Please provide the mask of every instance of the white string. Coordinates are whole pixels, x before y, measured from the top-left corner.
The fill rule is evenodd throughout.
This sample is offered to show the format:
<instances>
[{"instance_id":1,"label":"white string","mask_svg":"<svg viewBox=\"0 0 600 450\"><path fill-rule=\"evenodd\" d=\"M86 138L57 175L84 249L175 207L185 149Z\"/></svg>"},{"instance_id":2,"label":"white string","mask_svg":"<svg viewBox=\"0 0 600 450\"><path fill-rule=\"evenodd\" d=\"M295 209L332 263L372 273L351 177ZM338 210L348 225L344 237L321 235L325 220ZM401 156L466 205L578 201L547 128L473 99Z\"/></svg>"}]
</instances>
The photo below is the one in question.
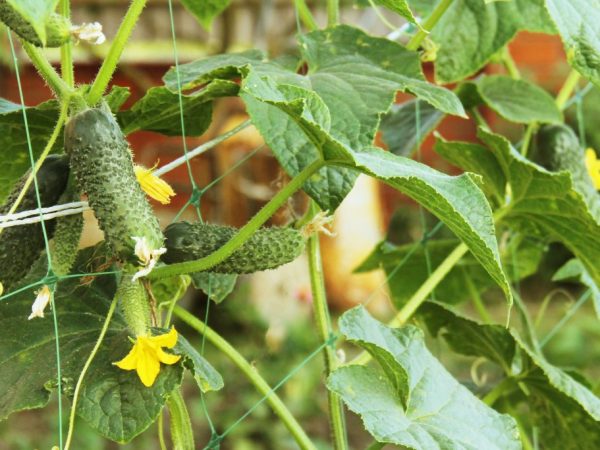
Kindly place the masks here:
<instances>
[{"instance_id":1,"label":"white string","mask_svg":"<svg viewBox=\"0 0 600 450\"><path fill-rule=\"evenodd\" d=\"M30 210L0 216L0 223L24 218L28 216L49 213L66 209L87 207L88 206L87 202L71 202L52 206L40 209Z\"/></svg>"},{"instance_id":2,"label":"white string","mask_svg":"<svg viewBox=\"0 0 600 450\"><path fill-rule=\"evenodd\" d=\"M71 215L78 214L90 209L86 202L80 202L85 205L85 207L73 208L47 213L41 213L38 211L33 211L38 214L27 218L0 222L0 228L5 228L36 223L44 221L58 217Z\"/></svg>"}]
</instances>

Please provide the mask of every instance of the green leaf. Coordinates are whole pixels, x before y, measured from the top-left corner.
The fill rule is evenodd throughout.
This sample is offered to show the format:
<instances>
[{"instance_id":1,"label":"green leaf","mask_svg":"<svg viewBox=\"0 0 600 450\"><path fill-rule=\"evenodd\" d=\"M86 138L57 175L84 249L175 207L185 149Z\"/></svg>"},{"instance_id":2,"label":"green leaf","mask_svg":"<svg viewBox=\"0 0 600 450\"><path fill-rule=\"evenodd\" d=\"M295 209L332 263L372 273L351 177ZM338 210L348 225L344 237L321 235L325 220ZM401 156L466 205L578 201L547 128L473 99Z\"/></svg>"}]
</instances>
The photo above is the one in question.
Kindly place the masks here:
<instances>
[{"instance_id":1,"label":"green leaf","mask_svg":"<svg viewBox=\"0 0 600 450\"><path fill-rule=\"evenodd\" d=\"M184 364L192 373L202 392L216 391L221 389L224 385L222 377L197 351L182 335L178 335L178 340L173 352L185 357Z\"/></svg>"},{"instance_id":2,"label":"green leaf","mask_svg":"<svg viewBox=\"0 0 600 450\"><path fill-rule=\"evenodd\" d=\"M442 239L425 242L427 244L415 243L397 246L385 241L381 242L355 272L364 272L380 268L384 268L392 300L397 308L402 308L406 303L428 278L430 269L438 266L456 248L460 241L453 239ZM494 281L472 255L467 255L460 260L443 279L432 294L437 301L454 304L470 299L473 294L470 287L478 293L484 292L495 285ZM503 248L501 253L503 265L512 282L517 281L535 273L547 247L538 239L523 239L516 237Z\"/></svg>"},{"instance_id":3,"label":"green leaf","mask_svg":"<svg viewBox=\"0 0 600 450\"><path fill-rule=\"evenodd\" d=\"M328 388L338 394L351 410L361 415L365 426L377 441L399 445L414 449L517 449L521 448L515 421L510 416L497 413L479 400L472 393L453 378L425 346L422 332L417 327L407 326L397 329L391 329L372 318L362 306L346 312L340 320L340 331L352 342L368 351L381 366L381 371L369 367L349 366L335 370L328 379Z\"/></svg>"},{"instance_id":4,"label":"green leaf","mask_svg":"<svg viewBox=\"0 0 600 450\"><path fill-rule=\"evenodd\" d=\"M128 134L140 130L152 131L169 136L178 136L183 134L182 128L180 103L179 94L164 86L150 88L144 96L129 109L118 114L118 118L124 133ZM203 134L211 123L212 115L212 100L220 97L236 95L239 87L233 82L222 80L215 80L199 91L190 95L182 95L181 104L183 111L185 134L189 136L197 136Z\"/></svg>"},{"instance_id":5,"label":"green leaf","mask_svg":"<svg viewBox=\"0 0 600 450\"><path fill-rule=\"evenodd\" d=\"M155 299L157 305L161 307L167 307L174 302L177 302L186 292L191 282L190 276L186 275L178 275L176 276L163 278L155 280L151 280L150 284L153 298Z\"/></svg>"},{"instance_id":6,"label":"green leaf","mask_svg":"<svg viewBox=\"0 0 600 450\"><path fill-rule=\"evenodd\" d=\"M564 371L553 365L532 350L513 332L498 325L483 325L469 319L462 317L440 305L428 302L419 311L434 334L438 334L443 329L445 338L453 350L459 353L476 357L484 357L501 365L509 374L518 367L522 368L521 373L516 373L519 382L530 394L517 398L529 406L529 412L526 416L538 430L541 448L577 449L582 448L592 450L600 446L600 400L585 386ZM522 355L519 366L512 365L514 356L518 351Z\"/></svg>"},{"instance_id":7,"label":"green leaf","mask_svg":"<svg viewBox=\"0 0 600 450\"><path fill-rule=\"evenodd\" d=\"M549 33L554 33L554 28L544 4L544 0L518 0L487 3L481 0L455 0L432 31L431 38L440 46L435 64L437 81L444 83L455 82L474 74L481 68L521 30Z\"/></svg>"},{"instance_id":8,"label":"green leaf","mask_svg":"<svg viewBox=\"0 0 600 450\"><path fill-rule=\"evenodd\" d=\"M590 289L596 313L600 319L600 287L595 282L581 262L577 259L571 259L560 268L554 275L552 279L554 281L562 281L571 279L575 279Z\"/></svg>"},{"instance_id":9,"label":"green leaf","mask_svg":"<svg viewBox=\"0 0 600 450\"><path fill-rule=\"evenodd\" d=\"M31 166L24 122L21 106L2 99L0 106L0 202L4 201L14 184ZM26 111L34 158L36 158L41 154L51 135L58 119L58 110L56 101L49 101L34 107L27 107ZM60 136L56 142L63 142ZM58 146L55 151L61 146Z\"/></svg>"},{"instance_id":10,"label":"green leaf","mask_svg":"<svg viewBox=\"0 0 600 450\"><path fill-rule=\"evenodd\" d=\"M234 289L237 281L237 274L225 274L205 272L192 273L191 276L194 287L203 291L208 297L211 300L218 304L222 302Z\"/></svg>"},{"instance_id":11,"label":"green leaf","mask_svg":"<svg viewBox=\"0 0 600 450\"><path fill-rule=\"evenodd\" d=\"M533 123L562 123L563 117L552 96L536 85L524 80L516 80L506 76L497 75L483 77L476 83L479 93L486 104L500 115L509 121L528 124Z\"/></svg>"},{"instance_id":12,"label":"green leaf","mask_svg":"<svg viewBox=\"0 0 600 450\"><path fill-rule=\"evenodd\" d=\"M383 6L388 9L394 12L408 20L410 22L416 25L421 28L414 16L407 1L408 0L374 0L374 3Z\"/></svg>"},{"instance_id":13,"label":"green leaf","mask_svg":"<svg viewBox=\"0 0 600 450\"><path fill-rule=\"evenodd\" d=\"M47 20L51 13L55 10L59 0L5 0L25 21L32 25L42 42L46 43L46 30L45 25Z\"/></svg>"},{"instance_id":14,"label":"green leaf","mask_svg":"<svg viewBox=\"0 0 600 450\"><path fill-rule=\"evenodd\" d=\"M491 211L483 193L477 187L472 174L466 174L456 177L447 176L413 160L394 155L377 148L364 148L358 152L353 151L342 143L331 137L325 130L329 127L328 116L324 112L321 103L308 91L298 88L291 88L285 85L279 87L266 77L253 76L249 74L245 78L242 88L242 98L250 105L250 96L258 101L280 108L320 151L324 158L332 164L357 170L381 180L416 200L445 222L452 231L463 240L492 277L504 290L509 301L512 296L500 264ZM266 124L273 123L269 116L265 117L255 114L254 121L262 120ZM268 136L264 137L270 145ZM283 130L272 130L281 133Z\"/></svg>"},{"instance_id":15,"label":"green leaf","mask_svg":"<svg viewBox=\"0 0 600 450\"><path fill-rule=\"evenodd\" d=\"M253 121L287 172L293 176L319 156L321 149L305 135L288 116L261 99L263 95L247 80L250 76L255 82L268 77L268 84L294 86L302 91L288 92L287 97L301 103L301 92L315 108L318 103L320 114L330 116L331 123L324 128L332 137L357 150L372 143L379 124L380 116L390 108L397 91L402 90L413 94L437 108L449 114L464 115L464 111L457 97L449 91L426 82L422 72L418 54L386 39L372 37L355 28L342 26L310 33L300 38L300 47L303 59L308 66L307 76L301 75L273 62L265 62L263 54L255 51L215 57L182 65L179 71L184 90L197 87L215 78L241 78L246 96L242 95ZM333 211L353 186L357 173L347 169L329 167L324 169L305 185L306 192L318 201L322 208ZM170 89L177 89L176 75L171 69L163 79ZM277 101L286 101L285 95Z\"/></svg>"},{"instance_id":16,"label":"green leaf","mask_svg":"<svg viewBox=\"0 0 600 450\"><path fill-rule=\"evenodd\" d=\"M535 227L541 236L553 241L560 241L573 252L584 265L595 282L600 285L600 267L597 262L600 261L600 224L592 216L582 195L574 189L570 174L566 172L552 173L529 161L519 154L504 137L480 129L478 136L493 152L511 188L511 196L507 219L529 230Z\"/></svg>"},{"instance_id":17,"label":"green leaf","mask_svg":"<svg viewBox=\"0 0 600 450\"><path fill-rule=\"evenodd\" d=\"M113 365L132 349L124 319L116 311L102 345L86 375L76 413L106 438L119 442L127 442L146 429L154 422L160 412L169 393L181 383L182 365L163 366L154 385L148 388L143 385L134 371L124 371ZM46 318L27 321L35 295L33 289L27 289L0 302L0 388L3 394L0 404L0 419L16 411L42 407L47 404L52 388L56 386L57 369L56 362L54 328L51 311L47 311ZM90 286L83 286L80 279L72 278L59 282L54 301L58 323L63 393L71 396L81 370L98 337L116 288L114 275L105 275L97 278ZM89 249L80 254L78 269L84 272L94 254Z\"/></svg>"},{"instance_id":18,"label":"green leaf","mask_svg":"<svg viewBox=\"0 0 600 450\"><path fill-rule=\"evenodd\" d=\"M219 15L228 7L230 0L180 0L184 6L200 23L206 30L210 30L213 20Z\"/></svg>"},{"instance_id":19,"label":"green leaf","mask_svg":"<svg viewBox=\"0 0 600 450\"><path fill-rule=\"evenodd\" d=\"M443 118L444 114L432 106L421 100L416 99L397 105L393 105L391 110L382 117L380 128L382 135L382 139L389 151L397 155L404 156L410 156L432 131L436 128Z\"/></svg>"},{"instance_id":20,"label":"green leaf","mask_svg":"<svg viewBox=\"0 0 600 450\"><path fill-rule=\"evenodd\" d=\"M546 5L549 12L563 41L569 64L595 84L600 85L600 31L597 26L600 21L600 0L546 0Z\"/></svg>"},{"instance_id":21,"label":"green leaf","mask_svg":"<svg viewBox=\"0 0 600 450\"><path fill-rule=\"evenodd\" d=\"M130 97L131 93L129 88L116 85L114 85L109 93L104 98L111 111L115 114L119 111L121 107L127 100Z\"/></svg>"}]
</instances>

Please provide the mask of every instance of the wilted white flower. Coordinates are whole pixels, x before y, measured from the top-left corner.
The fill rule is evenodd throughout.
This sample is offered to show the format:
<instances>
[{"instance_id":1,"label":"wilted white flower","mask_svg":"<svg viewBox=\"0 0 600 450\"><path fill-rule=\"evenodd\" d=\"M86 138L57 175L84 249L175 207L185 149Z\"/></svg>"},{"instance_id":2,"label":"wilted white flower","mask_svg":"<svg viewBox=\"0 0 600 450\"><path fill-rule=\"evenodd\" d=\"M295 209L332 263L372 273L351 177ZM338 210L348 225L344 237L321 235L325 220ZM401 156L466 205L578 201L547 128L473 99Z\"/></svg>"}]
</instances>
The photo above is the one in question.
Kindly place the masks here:
<instances>
[{"instance_id":1,"label":"wilted white flower","mask_svg":"<svg viewBox=\"0 0 600 450\"><path fill-rule=\"evenodd\" d=\"M160 256L166 252L166 248L162 247L158 249L151 249L147 241L146 237L131 237L136 242L134 252L143 268L134 275L132 279L134 281L149 274L156 264Z\"/></svg>"},{"instance_id":2,"label":"wilted white flower","mask_svg":"<svg viewBox=\"0 0 600 450\"><path fill-rule=\"evenodd\" d=\"M94 45L99 45L105 42L106 38L102 31L102 25L98 22L91 23L84 23L81 25L75 25L71 27L71 34L75 39L77 41L84 41Z\"/></svg>"},{"instance_id":3,"label":"wilted white flower","mask_svg":"<svg viewBox=\"0 0 600 450\"><path fill-rule=\"evenodd\" d=\"M32 313L29 315L28 320L38 317L43 318L44 316L44 310L50 301L51 299L51 293L50 288L45 284L41 289L36 292L37 296L32 306Z\"/></svg>"}]
</instances>

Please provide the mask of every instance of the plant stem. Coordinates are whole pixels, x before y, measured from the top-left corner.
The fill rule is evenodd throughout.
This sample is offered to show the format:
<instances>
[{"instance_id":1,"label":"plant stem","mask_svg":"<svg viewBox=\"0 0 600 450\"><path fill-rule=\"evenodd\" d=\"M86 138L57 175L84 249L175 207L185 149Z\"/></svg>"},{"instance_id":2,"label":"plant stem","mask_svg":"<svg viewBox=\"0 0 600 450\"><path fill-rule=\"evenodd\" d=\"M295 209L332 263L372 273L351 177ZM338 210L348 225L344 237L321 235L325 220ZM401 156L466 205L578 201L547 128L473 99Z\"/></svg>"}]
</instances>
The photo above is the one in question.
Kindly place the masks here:
<instances>
[{"instance_id":1,"label":"plant stem","mask_svg":"<svg viewBox=\"0 0 600 450\"><path fill-rule=\"evenodd\" d=\"M336 26L339 22L339 0L327 0L327 5L328 27L332 27Z\"/></svg>"},{"instance_id":2,"label":"plant stem","mask_svg":"<svg viewBox=\"0 0 600 450\"><path fill-rule=\"evenodd\" d=\"M120 58L127 42L135 26L140 15L146 4L146 0L133 0L118 30L114 40L104 61L87 95L87 103L92 106L97 104L103 95L115 71Z\"/></svg>"},{"instance_id":3,"label":"plant stem","mask_svg":"<svg viewBox=\"0 0 600 450\"><path fill-rule=\"evenodd\" d=\"M422 23L421 27L415 35L409 41L406 46L407 50L415 51L418 49L422 42L444 14L452 3L454 0L441 0L432 12L430 16Z\"/></svg>"},{"instance_id":4,"label":"plant stem","mask_svg":"<svg viewBox=\"0 0 600 450\"><path fill-rule=\"evenodd\" d=\"M476 309L486 324L491 324L493 321L478 291L471 278L467 275L465 275L466 286L471 296L474 305Z\"/></svg>"},{"instance_id":5,"label":"plant stem","mask_svg":"<svg viewBox=\"0 0 600 450\"><path fill-rule=\"evenodd\" d=\"M317 29L318 25L306 3L305 0L295 0L295 7L300 19L309 32Z\"/></svg>"},{"instance_id":6,"label":"plant stem","mask_svg":"<svg viewBox=\"0 0 600 450\"><path fill-rule=\"evenodd\" d=\"M56 96L60 99L64 101L73 93L73 89L62 79L40 49L25 41L21 41L22 46L25 51L43 79L46 81Z\"/></svg>"},{"instance_id":7,"label":"plant stem","mask_svg":"<svg viewBox=\"0 0 600 450\"><path fill-rule=\"evenodd\" d=\"M317 160L305 168L297 175L280 191L244 226L239 231L235 236L219 249L207 256L194 261L188 261L155 268L146 278L157 279L177 275L196 272L206 270L223 261L246 242L256 230L266 222L287 200L296 191L315 173L325 164L323 160Z\"/></svg>"},{"instance_id":8,"label":"plant stem","mask_svg":"<svg viewBox=\"0 0 600 450\"><path fill-rule=\"evenodd\" d=\"M515 380L510 377L506 377L499 383L487 394L483 397L482 401L491 407L505 392L509 390L515 386Z\"/></svg>"},{"instance_id":9,"label":"plant stem","mask_svg":"<svg viewBox=\"0 0 600 450\"><path fill-rule=\"evenodd\" d=\"M379 450L383 448L386 444L375 441L376 442L374 442L365 449L367 450Z\"/></svg>"},{"instance_id":10,"label":"plant stem","mask_svg":"<svg viewBox=\"0 0 600 450\"><path fill-rule=\"evenodd\" d=\"M101 345L109 325L117 304L118 298L116 294L111 303L104 323L97 340L91 352L86 361L80 374L75 388L69 420L69 427L65 445L63 450L68 450L70 446L74 431L75 417L76 409L80 391L82 386L85 375L98 351Z\"/></svg>"},{"instance_id":11,"label":"plant stem","mask_svg":"<svg viewBox=\"0 0 600 450\"><path fill-rule=\"evenodd\" d=\"M164 435L164 413L162 410L157 420L158 436L160 450L167 450L167 448Z\"/></svg>"},{"instance_id":12,"label":"plant stem","mask_svg":"<svg viewBox=\"0 0 600 450\"><path fill-rule=\"evenodd\" d=\"M565 81L558 94L556 98L555 102L558 108L562 110L564 106L571 96L574 90L577 86L580 80L581 76L576 70L572 69Z\"/></svg>"},{"instance_id":13,"label":"plant stem","mask_svg":"<svg viewBox=\"0 0 600 450\"><path fill-rule=\"evenodd\" d=\"M333 334L325 289L319 238L319 233L315 233L309 238L308 249L309 271L312 291L314 316L320 338L323 343L328 342ZM343 404L339 396L328 389L329 420L334 442L334 450L347 450L348 446ZM323 350L325 365L325 374L327 378L337 365L337 360L333 346L327 345ZM315 202L311 200L310 212L313 217L318 213L319 209Z\"/></svg>"},{"instance_id":14,"label":"plant stem","mask_svg":"<svg viewBox=\"0 0 600 450\"><path fill-rule=\"evenodd\" d=\"M520 148L520 152L523 156L527 157L528 152L532 141L533 135L537 132L538 124L534 122L528 125L526 129L524 134L523 141Z\"/></svg>"},{"instance_id":15,"label":"plant stem","mask_svg":"<svg viewBox=\"0 0 600 450\"><path fill-rule=\"evenodd\" d=\"M502 53L502 61L506 69L510 76L514 79L521 79L521 75L519 70L513 58L507 45L503 48Z\"/></svg>"},{"instance_id":16,"label":"plant stem","mask_svg":"<svg viewBox=\"0 0 600 450\"><path fill-rule=\"evenodd\" d=\"M7 215L13 214L18 208L34 180L40 168L53 147L62 129L62 127L67 118L68 104L66 101L62 106L61 112L54 130L40 156L34 165L32 170L21 189L16 199L8 211ZM5 228L0 228L0 235L4 229Z\"/></svg>"},{"instance_id":17,"label":"plant stem","mask_svg":"<svg viewBox=\"0 0 600 450\"><path fill-rule=\"evenodd\" d=\"M70 39L61 46L61 72L63 80L69 87L74 88L74 72L72 54L72 42ZM60 12L65 18L70 19L71 14L70 5L70 0L60 0Z\"/></svg>"},{"instance_id":18,"label":"plant stem","mask_svg":"<svg viewBox=\"0 0 600 450\"><path fill-rule=\"evenodd\" d=\"M180 390L179 388L171 392L169 399L167 401L167 405L170 417L170 426L172 446L172 450L194 450L195 448L192 425L186 405Z\"/></svg>"},{"instance_id":19,"label":"plant stem","mask_svg":"<svg viewBox=\"0 0 600 450\"><path fill-rule=\"evenodd\" d=\"M244 358L239 352L217 333L201 321L180 306L176 306L174 310L175 315L192 328L202 335L229 358L244 374L260 393L264 395L267 401L275 413L285 425L292 435L301 449L316 450L316 448L304 431L302 427L293 416L282 401L264 379L260 376L255 367Z\"/></svg>"}]
</instances>

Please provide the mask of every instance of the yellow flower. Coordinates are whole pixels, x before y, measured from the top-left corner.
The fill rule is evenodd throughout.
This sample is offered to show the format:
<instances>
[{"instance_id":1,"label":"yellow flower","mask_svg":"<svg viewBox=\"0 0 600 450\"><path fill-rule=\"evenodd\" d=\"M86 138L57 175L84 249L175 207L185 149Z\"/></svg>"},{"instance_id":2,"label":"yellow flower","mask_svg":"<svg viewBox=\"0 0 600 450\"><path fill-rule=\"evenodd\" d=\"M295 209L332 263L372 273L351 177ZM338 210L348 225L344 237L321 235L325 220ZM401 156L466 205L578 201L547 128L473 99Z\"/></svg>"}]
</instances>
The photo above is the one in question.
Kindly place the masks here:
<instances>
[{"instance_id":1,"label":"yellow flower","mask_svg":"<svg viewBox=\"0 0 600 450\"><path fill-rule=\"evenodd\" d=\"M134 167L135 174L138 181L144 191L147 195L163 204L170 204L170 197L175 196L175 192L169 184L157 176L153 174L156 167L156 165L149 169L142 166L136 165Z\"/></svg>"},{"instance_id":2,"label":"yellow flower","mask_svg":"<svg viewBox=\"0 0 600 450\"><path fill-rule=\"evenodd\" d=\"M179 361L181 357L177 355L170 354L163 351L161 347L172 348L176 345L177 339L177 333L174 327L166 334L155 336L142 335L138 336L132 349L123 359L113 364L124 370L136 370L139 377L143 384L147 387L152 386L158 375L160 370L160 363L171 365Z\"/></svg>"},{"instance_id":3,"label":"yellow flower","mask_svg":"<svg viewBox=\"0 0 600 450\"><path fill-rule=\"evenodd\" d=\"M595 151L591 148L587 148L585 156L585 163L589 173L593 181L594 185L597 190L600 190L600 160L598 160Z\"/></svg>"}]
</instances>

